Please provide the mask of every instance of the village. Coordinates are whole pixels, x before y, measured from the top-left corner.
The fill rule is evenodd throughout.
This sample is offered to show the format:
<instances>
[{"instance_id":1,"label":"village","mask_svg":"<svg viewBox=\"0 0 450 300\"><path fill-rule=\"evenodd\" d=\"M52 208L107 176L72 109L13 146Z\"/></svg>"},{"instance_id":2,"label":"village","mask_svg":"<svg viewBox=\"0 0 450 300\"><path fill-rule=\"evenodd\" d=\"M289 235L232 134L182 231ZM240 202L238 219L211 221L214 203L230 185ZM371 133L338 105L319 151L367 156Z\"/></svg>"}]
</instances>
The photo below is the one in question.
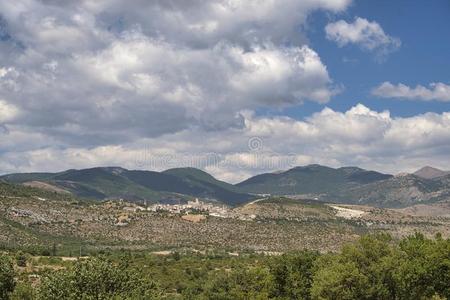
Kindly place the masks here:
<instances>
[{"instance_id":1,"label":"village","mask_svg":"<svg viewBox=\"0 0 450 300\"><path fill-rule=\"evenodd\" d=\"M219 203L209 202L205 202L195 198L194 200L190 200L183 204L165 204L159 203L146 206L147 205L142 206L140 205L127 203L122 209L127 212L139 212L166 213L176 215L181 215L182 219L193 222L198 222L206 220L207 216L222 218L233 218L241 220L252 220L257 217L254 215L247 215L238 213L227 206ZM124 223L120 222L116 225L125 225Z\"/></svg>"}]
</instances>

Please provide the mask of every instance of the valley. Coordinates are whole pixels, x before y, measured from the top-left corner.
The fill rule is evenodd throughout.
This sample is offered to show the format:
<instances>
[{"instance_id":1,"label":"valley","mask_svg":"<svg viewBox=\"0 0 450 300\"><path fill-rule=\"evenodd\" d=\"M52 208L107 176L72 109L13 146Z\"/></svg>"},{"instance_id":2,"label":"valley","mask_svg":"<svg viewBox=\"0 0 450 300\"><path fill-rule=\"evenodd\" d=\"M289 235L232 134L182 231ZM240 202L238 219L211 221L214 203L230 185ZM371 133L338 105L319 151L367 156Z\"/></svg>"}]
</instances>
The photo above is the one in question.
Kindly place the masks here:
<instances>
[{"instance_id":1,"label":"valley","mask_svg":"<svg viewBox=\"0 0 450 300\"><path fill-rule=\"evenodd\" d=\"M20 185L3 183L0 199L0 234L3 248L19 248L28 247L46 250L54 245L58 250L68 255L81 248L85 251L95 251L118 248L140 250L146 249L154 251L188 249L204 250L211 249L226 249L230 251L252 251L285 252L301 249L317 250L322 252L337 251L342 245L368 233L386 232L398 239L419 231L429 237L439 233L446 237L450 237L450 207L442 204L433 204L426 207L399 209L380 208L364 205L344 205L337 203L327 203L316 200L279 197L266 197L236 206L193 199L185 204L149 204L145 205L122 200L96 201L83 200L64 193L59 193ZM420 211L434 210L442 213L425 214Z\"/></svg>"},{"instance_id":2,"label":"valley","mask_svg":"<svg viewBox=\"0 0 450 300\"><path fill-rule=\"evenodd\" d=\"M385 278L385 273L398 275L383 286L395 285L394 295L399 290L405 295L401 299L412 299L419 295L447 295L447 280L439 281L440 276L447 276L448 246L450 239L450 201L446 197L447 175L425 178L410 174L391 176L353 169L326 169L328 175L324 176L322 167L309 166L287 171L289 186L305 187L295 193L286 192L284 173L278 173L282 178L275 181L274 194L250 192L239 184L235 186L217 180L208 174L194 169L180 169L162 172L177 184L159 185L159 175L114 168L104 168L66 172L62 175L23 174L5 175L0 183L0 268L10 283L8 291L12 299L80 299L87 295L98 295L100 286L107 299L121 294L127 299L338 299L350 290L332 278L353 279L363 276ZM426 275L431 281L412 280L417 289L402 286L402 282L417 275L415 261L427 266ZM371 292L372 282L368 282L347 299L360 299L361 291L384 296L384 290ZM343 286L329 295L330 287ZM423 286L433 286L432 290L425 292ZM363 195L360 202L351 195ZM350 276L344 271L353 265ZM75 291L71 297L67 296L67 291Z\"/></svg>"}]
</instances>

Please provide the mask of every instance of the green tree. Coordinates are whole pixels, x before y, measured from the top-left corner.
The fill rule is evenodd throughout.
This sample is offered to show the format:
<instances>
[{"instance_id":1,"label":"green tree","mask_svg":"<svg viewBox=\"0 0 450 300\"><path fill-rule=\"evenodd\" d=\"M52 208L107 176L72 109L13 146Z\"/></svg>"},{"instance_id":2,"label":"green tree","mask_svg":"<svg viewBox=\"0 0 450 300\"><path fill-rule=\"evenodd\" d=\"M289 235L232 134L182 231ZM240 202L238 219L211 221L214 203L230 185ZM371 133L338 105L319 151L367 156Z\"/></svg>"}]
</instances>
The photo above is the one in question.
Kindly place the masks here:
<instances>
[{"instance_id":1,"label":"green tree","mask_svg":"<svg viewBox=\"0 0 450 300\"><path fill-rule=\"evenodd\" d=\"M25 254L23 252L19 251L16 254L16 264L21 267L26 267L27 263L27 258Z\"/></svg>"},{"instance_id":2,"label":"green tree","mask_svg":"<svg viewBox=\"0 0 450 300\"><path fill-rule=\"evenodd\" d=\"M314 277L314 283L311 290L312 299L340 299L344 300L361 299L366 299L368 298L365 291L370 287L369 279L365 275L361 273L356 264L351 262L344 263L332 258L325 267L320 268Z\"/></svg>"},{"instance_id":3,"label":"green tree","mask_svg":"<svg viewBox=\"0 0 450 300\"><path fill-rule=\"evenodd\" d=\"M204 291L200 298L196 299L221 300L237 300L252 299L256 300L269 299L274 291L274 284L272 276L267 268L256 267L252 267L247 269L243 268L239 268L229 272L223 271L215 272L205 286Z\"/></svg>"},{"instance_id":4,"label":"green tree","mask_svg":"<svg viewBox=\"0 0 450 300\"><path fill-rule=\"evenodd\" d=\"M14 290L16 284L14 279L15 275L15 273L12 261L8 256L1 255L0 258L0 300L5 300L10 299L10 295Z\"/></svg>"},{"instance_id":5,"label":"green tree","mask_svg":"<svg viewBox=\"0 0 450 300\"><path fill-rule=\"evenodd\" d=\"M302 252L283 255L272 259L269 263L270 271L274 279L275 287L274 296L278 299L311 299L310 290L313 279L313 271L314 264L319 255L317 252L307 251L300 251Z\"/></svg>"},{"instance_id":6,"label":"green tree","mask_svg":"<svg viewBox=\"0 0 450 300\"><path fill-rule=\"evenodd\" d=\"M394 275L400 299L428 299L435 296L450 298L450 241L439 237L435 240L426 239L422 234L416 234L401 241L400 244L401 253L396 260L397 269Z\"/></svg>"},{"instance_id":7,"label":"green tree","mask_svg":"<svg viewBox=\"0 0 450 300\"><path fill-rule=\"evenodd\" d=\"M360 238L357 242L344 246L340 254L328 256L324 256L318 260L317 269L314 275L314 280L311 291L313 299L396 299L396 285L393 274L394 274L396 265L393 261L396 251L390 244L391 240L388 235L374 235Z\"/></svg>"},{"instance_id":8,"label":"green tree","mask_svg":"<svg viewBox=\"0 0 450 300\"><path fill-rule=\"evenodd\" d=\"M135 269L130 268L127 263L123 262L118 265L106 260L97 258L93 258L84 261L80 261L71 269L64 271L55 272L44 277L39 290L39 299L51 300L55 299L100 299L158 299L159 295L159 288L151 281L146 279Z\"/></svg>"},{"instance_id":9,"label":"green tree","mask_svg":"<svg viewBox=\"0 0 450 300\"><path fill-rule=\"evenodd\" d=\"M16 287L14 291L11 296L11 300L34 300L36 296L33 288L32 288L30 284L26 283L19 283Z\"/></svg>"}]
</instances>

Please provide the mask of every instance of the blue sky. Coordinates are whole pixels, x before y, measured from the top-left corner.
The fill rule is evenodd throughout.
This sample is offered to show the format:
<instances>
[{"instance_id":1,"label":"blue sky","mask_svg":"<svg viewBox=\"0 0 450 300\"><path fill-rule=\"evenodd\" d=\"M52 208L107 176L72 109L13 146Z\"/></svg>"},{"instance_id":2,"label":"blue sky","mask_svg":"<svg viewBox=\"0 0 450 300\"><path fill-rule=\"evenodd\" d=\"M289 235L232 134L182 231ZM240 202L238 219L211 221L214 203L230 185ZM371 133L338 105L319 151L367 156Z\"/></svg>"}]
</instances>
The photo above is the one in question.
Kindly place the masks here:
<instances>
[{"instance_id":1,"label":"blue sky","mask_svg":"<svg viewBox=\"0 0 450 300\"><path fill-rule=\"evenodd\" d=\"M311 102L306 102L302 105L292 108L284 109L282 113L297 118L302 118L327 106L336 110L345 111L358 103L362 103L377 111L388 109L393 116L410 116L427 112L441 112L450 110L450 102L445 103L436 101L425 102L421 101L402 101L398 99L385 99L371 95L370 90L384 81L389 81L393 83L403 83L410 86L427 85L432 82L444 82L450 85L450 2L445 0L422 1L418 0L379 0L375 1L361 0L353 3L347 11L336 15L321 11L314 12L309 18L307 33L311 45L319 54L334 81L339 84L343 84L344 90L325 105ZM339 19L343 19L350 23L356 17L362 17L379 23L387 34L399 38L402 44L399 50L392 53L382 62L375 60L373 53L361 50L356 45L350 45L340 48L333 41L327 40L324 31L326 24ZM279 114L278 110L260 112L265 113Z\"/></svg>"},{"instance_id":2,"label":"blue sky","mask_svg":"<svg viewBox=\"0 0 450 300\"><path fill-rule=\"evenodd\" d=\"M120 1L110 0L48 1L36 0L18 1L0 0L0 173L50 171L101 166L120 166L132 169L160 170L185 166L202 168L220 179L237 182L255 174L315 163L336 167L352 165L389 173L411 172L427 164L450 170L450 2L446 0L421 1L417 0L228 0Z\"/></svg>"}]
</instances>

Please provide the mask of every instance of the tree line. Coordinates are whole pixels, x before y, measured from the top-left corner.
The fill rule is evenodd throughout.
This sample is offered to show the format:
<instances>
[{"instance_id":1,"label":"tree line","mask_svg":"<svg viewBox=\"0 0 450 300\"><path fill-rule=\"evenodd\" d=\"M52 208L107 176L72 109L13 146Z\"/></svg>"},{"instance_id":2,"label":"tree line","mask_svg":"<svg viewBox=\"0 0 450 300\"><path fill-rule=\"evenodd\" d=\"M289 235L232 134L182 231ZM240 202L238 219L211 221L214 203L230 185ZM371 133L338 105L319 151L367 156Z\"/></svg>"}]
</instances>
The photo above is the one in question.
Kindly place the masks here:
<instances>
[{"instance_id":1,"label":"tree line","mask_svg":"<svg viewBox=\"0 0 450 300\"><path fill-rule=\"evenodd\" d=\"M363 236L358 240L343 247L339 253L322 254L311 251L300 251L273 257L255 256L250 259L240 259L210 260L204 257L191 257L175 254L163 260L150 259L146 256L138 258L131 254L127 256L101 255L78 261L60 270L43 273L38 284L32 288L29 282L17 280L18 263L26 267L26 260L22 255L5 254L0 257L0 299L203 299L229 300L240 299L423 299L450 299L450 240L444 239L439 235L430 240L419 233L405 238L395 243L390 236L383 234Z\"/></svg>"}]
</instances>

